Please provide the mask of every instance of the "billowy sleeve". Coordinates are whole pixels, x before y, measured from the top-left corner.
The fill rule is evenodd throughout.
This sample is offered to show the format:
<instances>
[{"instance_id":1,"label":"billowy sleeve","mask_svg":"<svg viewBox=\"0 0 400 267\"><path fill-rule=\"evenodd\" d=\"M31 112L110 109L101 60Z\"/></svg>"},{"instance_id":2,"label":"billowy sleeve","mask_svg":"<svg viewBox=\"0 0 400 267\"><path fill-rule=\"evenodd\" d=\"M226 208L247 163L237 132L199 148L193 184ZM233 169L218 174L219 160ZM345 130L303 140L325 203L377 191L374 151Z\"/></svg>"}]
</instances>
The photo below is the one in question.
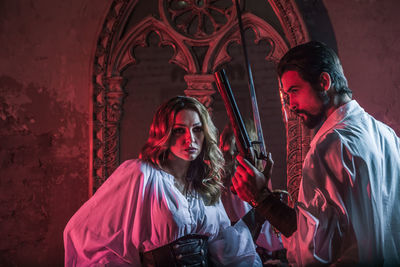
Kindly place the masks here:
<instances>
[{"instance_id":1,"label":"billowy sleeve","mask_svg":"<svg viewBox=\"0 0 400 267\"><path fill-rule=\"evenodd\" d=\"M364 170L362 158L354 156L342 141L338 133L334 132L324 137L317 146L311 149L303 165L303 178L300 185L297 207L297 231L289 238L282 237L284 246L288 251L288 260L302 266L313 264L325 264L339 262L358 262L358 250L352 222L353 218L349 218L349 211L355 207L359 201L363 202L362 198L368 190L367 185L361 178ZM368 231L371 227L367 221L360 231Z\"/></svg>"},{"instance_id":2,"label":"billowy sleeve","mask_svg":"<svg viewBox=\"0 0 400 267\"><path fill-rule=\"evenodd\" d=\"M270 225L269 221L265 221L265 222L262 226L259 236L258 236L256 241L256 245L261 247L265 249L269 252L273 252L276 251L281 250L284 248L280 237L275 231L271 224Z\"/></svg>"},{"instance_id":3,"label":"billowy sleeve","mask_svg":"<svg viewBox=\"0 0 400 267\"><path fill-rule=\"evenodd\" d=\"M255 249L255 245L250 232L246 224L241 219L234 225L230 227L230 222L221 202L215 204L219 207L218 212L220 227L219 233L214 237L210 237L209 242L209 250L211 259L216 266L262 266L262 263Z\"/></svg>"},{"instance_id":4,"label":"billowy sleeve","mask_svg":"<svg viewBox=\"0 0 400 267\"><path fill-rule=\"evenodd\" d=\"M145 219L141 217L141 206L137 205L139 193L142 187L143 179L143 174L140 169L140 161L131 160L123 163L117 169L97 191L74 215L68 223L64 231L65 266L132 266L132 264L140 264L139 253L140 239L132 240L132 231L138 218Z\"/></svg>"},{"instance_id":5,"label":"billowy sleeve","mask_svg":"<svg viewBox=\"0 0 400 267\"><path fill-rule=\"evenodd\" d=\"M229 190L224 190L222 193L221 198L224 208L231 222L236 222L248 212L253 208L246 202L242 200L235 194L234 194ZM265 222L262 226L260 233L256 241L256 245L261 247L271 252L283 249L283 247L280 239L275 232L273 228L269 222L265 220ZM272 190L271 180L269 180L268 188Z\"/></svg>"}]
</instances>

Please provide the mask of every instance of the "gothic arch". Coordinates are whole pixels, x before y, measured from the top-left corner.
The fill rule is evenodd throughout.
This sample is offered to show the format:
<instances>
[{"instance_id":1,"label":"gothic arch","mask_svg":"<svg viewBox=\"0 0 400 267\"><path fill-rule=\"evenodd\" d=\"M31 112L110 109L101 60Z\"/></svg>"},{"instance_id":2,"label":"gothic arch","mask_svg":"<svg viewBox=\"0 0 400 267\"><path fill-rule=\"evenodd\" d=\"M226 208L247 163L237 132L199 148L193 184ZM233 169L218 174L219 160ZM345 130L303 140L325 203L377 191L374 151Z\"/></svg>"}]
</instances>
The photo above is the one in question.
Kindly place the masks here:
<instances>
[{"instance_id":1,"label":"gothic arch","mask_svg":"<svg viewBox=\"0 0 400 267\"><path fill-rule=\"evenodd\" d=\"M93 131L91 138L90 183L90 192L95 191L115 169L119 164L119 127L122 111L122 105L125 94L121 74L122 70L131 64L135 64L136 60L133 50L136 46L146 46L146 39L149 33L155 33L159 36L160 44L173 47L174 54L169 62L177 65L186 71L185 80L188 86L184 94L196 97L208 107L212 108L212 96L215 92L213 72L222 64L231 61L227 51L227 46L233 42L240 43L235 11L232 5L224 8L213 7L220 10L225 18L222 23L211 20L213 30L209 32L202 31L199 27L197 31L191 33L182 25L174 25L175 11L166 12L167 0L158 0L159 16L148 16L126 31L126 25L128 20L139 0L114 0L111 4L99 35L93 63L93 114L91 124ZM254 41L267 40L272 48L266 60L276 62L286 52L289 47L308 41L308 34L297 8L293 0L268 0L268 4L272 7L281 25L284 35L279 34L277 30L264 20L248 12L243 14L243 27L252 29L256 37ZM286 125L287 135L287 150L288 160L287 165L288 187L289 191L296 197L301 174L301 164L308 146L310 133L303 130L298 119L282 107L288 114L288 120ZM201 62L196 59L189 47L208 47L204 58ZM189 5L194 5L192 1L182 1Z\"/></svg>"}]
</instances>

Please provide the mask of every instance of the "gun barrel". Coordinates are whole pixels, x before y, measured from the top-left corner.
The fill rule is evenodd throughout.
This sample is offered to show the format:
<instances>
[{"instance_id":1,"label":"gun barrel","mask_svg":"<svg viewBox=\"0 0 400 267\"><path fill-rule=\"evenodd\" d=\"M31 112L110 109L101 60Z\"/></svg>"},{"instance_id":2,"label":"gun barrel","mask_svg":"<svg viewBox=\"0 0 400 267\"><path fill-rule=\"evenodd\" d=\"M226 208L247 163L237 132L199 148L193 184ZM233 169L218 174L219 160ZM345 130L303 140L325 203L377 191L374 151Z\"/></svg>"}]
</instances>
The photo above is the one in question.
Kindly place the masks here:
<instances>
[{"instance_id":1,"label":"gun barrel","mask_svg":"<svg viewBox=\"0 0 400 267\"><path fill-rule=\"evenodd\" d=\"M246 129L241 115L236 103L234 96L224 69L221 70L215 73L215 77L216 83L218 90L221 95L225 105L229 119L233 129L236 140L236 144L240 154L245 157L251 161L254 161L254 156L252 152L252 145Z\"/></svg>"}]
</instances>

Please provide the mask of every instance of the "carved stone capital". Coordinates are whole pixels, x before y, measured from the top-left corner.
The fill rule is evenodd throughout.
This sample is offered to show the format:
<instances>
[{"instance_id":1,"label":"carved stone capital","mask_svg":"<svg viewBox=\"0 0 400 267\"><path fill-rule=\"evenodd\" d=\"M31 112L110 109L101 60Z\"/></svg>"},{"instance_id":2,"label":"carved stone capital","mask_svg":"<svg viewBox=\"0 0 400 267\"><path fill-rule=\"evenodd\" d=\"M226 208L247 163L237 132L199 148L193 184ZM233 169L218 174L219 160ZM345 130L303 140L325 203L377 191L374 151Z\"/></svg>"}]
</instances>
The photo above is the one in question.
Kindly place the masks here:
<instances>
[{"instance_id":1,"label":"carved stone capital","mask_svg":"<svg viewBox=\"0 0 400 267\"><path fill-rule=\"evenodd\" d=\"M195 74L193 75L185 75L184 78L188 86L186 90L184 91L186 95L197 98L208 110L210 113L212 110L211 105L213 100L212 95L216 92L213 86L215 80L214 75L208 74Z\"/></svg>"},{"instance_id":2,"label":"carved stone capital","mask_svg":"<svg viewBox=\"0 0 400 267\"><path fill-rule=\"evenodd\" d=\"M107 88L106 92L107 114L107 123L111 123L119 124L121 118L122 112L122 108L123 100L126 94L124 92L122 88L123 78L118 76L116 77L110 77L106 78L106 88Z\"/></svg>"}]
</instances>

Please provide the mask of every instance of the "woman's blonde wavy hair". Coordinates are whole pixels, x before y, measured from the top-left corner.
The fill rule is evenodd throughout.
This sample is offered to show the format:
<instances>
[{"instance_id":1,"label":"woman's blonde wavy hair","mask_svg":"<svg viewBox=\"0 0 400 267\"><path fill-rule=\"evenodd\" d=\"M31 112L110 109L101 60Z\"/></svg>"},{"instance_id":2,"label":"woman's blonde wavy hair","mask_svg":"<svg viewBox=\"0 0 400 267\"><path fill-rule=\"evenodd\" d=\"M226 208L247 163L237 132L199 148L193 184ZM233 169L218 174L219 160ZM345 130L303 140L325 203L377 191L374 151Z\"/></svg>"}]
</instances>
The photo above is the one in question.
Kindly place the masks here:
<instances>
[{"instance_id":1,"label":"woman's blonde wavy hair","mask_svg":"<svg viewBox=\"0 0 400 267\"><path fill-rule=\"evenodd\" d=\"M206 205L213 205L219 200L222 186L221 179L223 171L224 159L218 145L218 132L212 121L208 112L204 105L194 98L185 96L178 96L169 100L160 106L156 112L153 118L149 133L149 137L142 149L139 158L152 164L157 167L162 169L168 156L171 136L176 114L183 109L189 109L197 112L202 123L205 138L200 155L190 164L185 185L185 190L195 190L202 196Z\"/></svg>"}]
</instances>

